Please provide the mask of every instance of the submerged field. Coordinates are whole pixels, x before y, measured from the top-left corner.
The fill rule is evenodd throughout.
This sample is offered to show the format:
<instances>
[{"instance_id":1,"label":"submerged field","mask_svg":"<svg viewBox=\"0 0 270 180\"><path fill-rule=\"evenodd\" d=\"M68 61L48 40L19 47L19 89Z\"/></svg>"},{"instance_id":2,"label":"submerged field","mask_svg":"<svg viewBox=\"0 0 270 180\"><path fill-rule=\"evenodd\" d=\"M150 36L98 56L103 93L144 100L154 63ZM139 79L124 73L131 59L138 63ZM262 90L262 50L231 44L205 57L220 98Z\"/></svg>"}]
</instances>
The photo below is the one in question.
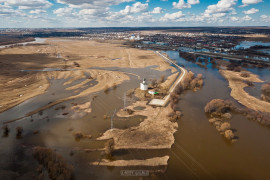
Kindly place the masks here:
<instances>
[{"instance_id":1,"label":"submerged field","mask_svg":"<svg viewBox=\"0 0 270 180\"><path fill-rule=\"evenodd\" d=\"M95 140L112 127L110 120L114 111L123 108L123 98L128 90L138 87L143 78L152 79L158 79L162 75L166 78L172 75L164 85L169 86L173 81L175 69L172 67L153 51L148 51L129 48L118 43L110 43L80 40L48 39L45 43L4 49L0 53L2 66L0 79L1 83L1 112L0 116L3 127L0 132L6 135L1 142L1 156L14 149L15 155L22 159L23 164L17 165L17 161L10 161L3 158L0 165L5 171L0 173L1 177L22 175L26 177L33 176L41 176L45 174L27 168L28 164L38 165L31 154L32 147L41 146L55 150L74 167L74 178L84 178L90 173L89 169L102 169L102 167L91 167L91 163L105 157L99 153L103 152L105 141ZM136 166L145 162L151 163L147 167L154 172L164 168L167 164L169 157L164 155L154 155L148 158L126 157L134 154L128 150L138 146L134 143L134 147L122 148L116 151L113 157L116 161L120 157L125 159L129 164L134 162ZM113 128L120 130L138 126L147 117L145 113L141 115L140 113L129 118L125 117L113 117ZM174 130L163 134L154 129L152 134L156 133L155 138L141 129L140 135L146 146L157 137L166 138L170 135L170 142L164 146L170 147L174 140L172 135L176 130L176 123L172 123ZM136 97L124 97L128 100L124 103L128 105L136 101ZM82 156L86 158L78 165L74 164ZM85 173L79 174L81 167L86 165ZM163 147L153 143L152 148L159 149ZM13 153L7 153L6 158L12 157ZM44 171L48 171L50 177L50 170L44 166ZM46 154L51 150L42 150ZM164 113L165 121L169 122ZM20 147L19 153L17 148L13 146ZM19 170L12 168L18 166ZM129 142L133 137L128 137ZM165 111L169 113L171 109ZM21 132L18 136L19 128ZM119 152L121 156L117 157ZM165 132L166 128L162 127Z\"/></svg>"}]
</instances>

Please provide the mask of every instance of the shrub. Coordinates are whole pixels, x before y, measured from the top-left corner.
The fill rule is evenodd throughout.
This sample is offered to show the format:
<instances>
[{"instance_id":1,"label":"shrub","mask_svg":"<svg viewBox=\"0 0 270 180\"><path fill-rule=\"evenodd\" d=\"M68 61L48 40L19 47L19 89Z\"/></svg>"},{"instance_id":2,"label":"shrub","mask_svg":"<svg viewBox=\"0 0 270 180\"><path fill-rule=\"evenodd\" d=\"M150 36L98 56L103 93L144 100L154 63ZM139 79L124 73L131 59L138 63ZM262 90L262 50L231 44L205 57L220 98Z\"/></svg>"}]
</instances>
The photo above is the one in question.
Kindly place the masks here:
<instances>
[{"instance_id":1,"label":"shrub","mask_svg":"<svg viewBox=\"0 0 270 180\"><path fill-rule=\"evenodd\" d=\"M250 77L250 73L246 72L242 72L241 71L240 76L245 78Z\"/></svg>"},{"instance_id":2,"label":"shrub","mask_svg":"<svg viewBox=\"0 0 270 180\"><path fill-rule=\"evenodd\" d=\"M151 82L151 84L152 88L156 88L158 85L158 83L156 79L153 79Z\"/></svg>"},{"instance_id":3,"label":"shrub","mask_svg":"<svg viewBox=\"0 0 270 180\"><path fill-rule=\"evenodd\" d=\"M128 96L130 96L135 93L133 92L136 90L133 89L129 89L131 90L128 90L126 94Z\"/></svg>"},{"instance_id":4,"label":"shrub","mask_svg":"<svg viewBox=\"0 0 270 180\"><path fill-rule=\"evenodd\" d=\"M74 138L77 140L79 140L84 137L83 133L81 132L77 132L73 133Z\"/></svg>"},{"instance_id":5,"label":"shrub","mask_svg":"<svg viewBox=\"0 0 270 180\"><path fill-rule=\"evenodd\" d=\"M263 94L270 94L270 83L266 84L264 84L261 88L261 90Z\"/></svg>"},{"instance_id":6,"label":"shrub","mask_svg":"<svg viewBox=\"0 0 270 180\"><path fill-rule=\"evenodd\" d=\"M212 123L213 124L217 121L221 121L221 119L217 118L211 118L210 120L209 118L209 123Z\"/></svg>"},{"instance_id":7,"label":"shrub","mask_svg":"<svg viewBox=\"0 0 270 180\"><path fill-rule=\"evenodd\" d=\"M179 95L182 94L182 93L184 90L183 86L180 84L178 85L177 85L174 91L175 93Z\"/></svg>"},{"instance_id":8,"label":"shrub","mask_svg":"<svg viewBox=\"0 0 270 180\"><path fill-rule=\"evenodd\" d=\"M248 81L247 80L246 84L251 87L255 85L251 82L249 81Z\"/></svg>"},{"instance_id":9,"label":"shrub","mask_svg":"<svg viewBox=\"0 0 270 180\"><path fill-rule=\"evenodd\" d=\"M230 120L232 117L233 116L229 113L224 113L226 114L222 114L221 117L222 118L227 119L225 120Z\"/></svg>"},{"instance_id":10,"label":"shrub","mask_svg":"<svg viewBox=\"0 0 270 180\"><path fill-rule=\"evenodd\" d=\"M194 90L196 88L200 88L204 85L203 84L202 74L198 74L196 78L194 80L194 73L190 71L189 71L187 75L188 76L184 76L186 77L182 80L181 85L184 91L185 90L189 90L187 89Z\"/></svg>"},{"instance_id":11,"label":"shrub","mask_svg":"<svg viewBox=\"0 0 270 180\"><path fill-rule=\"evenodd\" d=\"M230 129L231 127L230 123L226 122L225 122L221 124L219 131L221 131L225 132L225 131Z\"/></svg>"},{"instance_id":12,"label":"shrub","mask_svg":"<svg viewBox=\"0 0 270 180\"><path fill-rule=\"evenodd\" d=\"M113 86L112 86L114 90L117 88L117 84L115 83L113 83Z\"/></svg>"},{"instance_id":13,"label":"shrub","mask_svg":"<svg viewBox=\"0 0 270 180\"><path fill-rule=\"evenodd\" d=\"M22 127L18 127L16 128L17 134L16 132L16 137L18 137L18 138L22 136L23 130L23 128Z\"/></svg>"},{"instance_id":14,"label":"shrub","mask_svg":"<svg viewBox=\"0 0 270 180\"><path fill-rule=\"evenodd\" d=\"M197 77L199 79L203 79L203 75L202 74L198 74Z\"/></svg>"},{"instance_id":15,"label":"shrub","mask_svg":"<svg viewBox=\"0 0 270 180\"><path fill-rule=\"evenodd\" d=\"M81 132L76 132L74 133L73 134L73 135L75 139L75 140L80 141L78 140L86 138L90 139L93 137L90 135L86 135Z\"/></svg>"},{"instance_id":16,"label":"shrub","mask_svg":"<svg viewBox=\"0 0 270 180\"><path fill-rule=\"evenodd\" d=\"M238 72L242 71L241 70L241 67L236 65L235 63L231 63L227 66L227 70Z\"/></svg>"},{"instance_id":17,"label":"shrub","mask_svg":"<svg viewBox=\"0 0 270 180\"><path fill-rule=\"evenodd\" d=\"M105 154L110 155L111 157L111 155L114 150L114 146L115 142L114 144L114 139L112 139L108 140L105 144Z\"/></svg>"},{"instance_id":18,"label":"shrub","mask_svg":"<svg viewBox=\"0 0 270 180\"><path fill-rule=\"evenodd\" d=\"M192 90L197 88L201 88L203 85L203 80L201 79L196 78L194 79L190 82L189 88Z\"/></svg>"},{"instance_id":19,"label":"shrub","mask_svg":"<svg viewBox=\"0 0 270 180\"><path fill-rule=\"evenodd\" d=\"M216 121L215 120L214 125L216 128L217 129L219 129L222 123L221 121Z\"/></svg>"},{"instance_id":20,"label":"shrub","mask_svg":"<svg viewBox=\"0 0 270 180\"><path fill-rule=\"evenodd\" d=\"M3 136L6 137L8 136L10 131L7 125L6 125L2 127L3 131Z\"/></svg>"},{"instance_id":21,"label":"shrub","mask_svg":"<svg viewBox=\"0 0 270 180\"><path fill-rule=\"evenodd\" d=\"M232 130L226 130L224 134L225 138L229 139L230 140L234 139L234 132L233 134Z\"/></svg>"},{"instance_id":22,"label":"shrub","mask_svg":"<svg viewBox=\"0 0 270 180\"><path fill-rule=\"evenodd\" d=\"M265 102L270 102L270 96L269 96L262 94L261 96L262 100L267 101Z\"/></svg>"},{"instance_id":23,"label":"shrub","mask_svg":"<svg viewBox=\"0 0 270 180\"><path fill-rule=\"evenodd\" d=\"M173 110L176 111L176 108L179 101L179 97L180 99L179 95L175 94L177 93L172 93L170 97L170 105Z\"/></svg>"},{"instance_id":24,"label":"shrub","mask_svg":"<svg viewBox=\"0 0 270 180\"><path fill-rule=\"evenodd\" d=\"M176 111L172 112L168 115L169 119L171 122L175 122L179 119L181 118L181 112L179 111Z\"/></svg>"},{"instance_id":25,"label":"shrub","mask_svg":"<svg viewBox=\"0 0 270 180\"><path fill-rule=\"evenodd\" d=\"M104 89L104 92L107 93L109 92L109 88L107 84Z\"/></svg>"},{"instance_id":26,"label":"shrub","mask_svg":"<svg viewBox=\"0 0 270 180\"><path fill-rule=\"evenodd\" d=\"M76 62L73 62L74 66L79 67L80 67L80 64Z\"/></svg>"},{"instance_id":27,"label":"shrub","mask_svg":"<svg viewBox=\"0 0 270 180\"><path fill-rule=\"evenodd\" d=\"M181 85L185 91L186 90L189 89L190 80L188 76L187 76L182 80Z\"/></svg>"},{"instance_id":28,"label":"shrub","mask_svg":"<svg viewBox=\"0 0 270 180\"><path fill-rule=\"evenodd\" d=\"M189 88L192 89L196 88L197 84L197 79L193 79L190 83Z\"/></svg>"},{"instance_id":29,"label":"shrub","mask_svg":"<svg viewBox=\"0 0 270 180\"><path fill-rule=\"evenodd\" d=\"M233 71L237 72L241 72L241 68L242 67L238 66L236 67L235 67Z\"/></svg>"},{"instance_id":30,"label":"shrub","mask_svg":"<svg viewBox=\"0 0 270 180\"><path fill-rule=\"evenodd\" d=\"M220 115L227 112L232 109L232 105L229 101L225 101L221 99L214 99L208 103L205 107L205 112L211 114L216 113L214 114Z\"/></svg>"},{"instance_id":31,"label":"shrub","mask_svg":"<svg viewBox=\"0 0 270 180\"><path fill-rule=\"evenodd\" d=\"M159 83L161 83L165 82L165 75L161 75L159 81Z\"/></svg>"},{"instance_id":32,"label":"shrub","mask_svg":"<svg viewBox=\"0 0 270 180\"><path fill-rule=\"evenodd\" d=\"M59 110L62 109L63 110L67 107L64 105L63 105L56 107L55 110Z\"/></svg>"},{"instance_id":33,"label":"shrub","mask_svg":"<svg viewBox=\"0 0 270 180\"><path fill-rule=\"evenodd\" d=\"M189 76L190 80L194 79L194 73L191 71L188 72L188 78Z\"/></svg>"},{"instance_id":34,"label":"shrub","mask_svg":"<svg viewBox=\"0 0 270 180\"><path fill-rule=\"evenodd\" d=\"M47 169L49 176L50 179L55 180L68 180L72 179L73 169L73 168L71 165L67 164L63 157L52 150L48 148L42 147L37 147L33 148L33 155L35 159Z\"/></svg>"},{"instance_id":35,"label":"shrub","mask_svg":"<svg viewBox=\"0 0 270 180\"><path fill-rule=\"evenodd\" d=\"M128 109L123 109L130 115L134 113L134 111L133 110L126 108Z\"/></svg>"}]
</instances>

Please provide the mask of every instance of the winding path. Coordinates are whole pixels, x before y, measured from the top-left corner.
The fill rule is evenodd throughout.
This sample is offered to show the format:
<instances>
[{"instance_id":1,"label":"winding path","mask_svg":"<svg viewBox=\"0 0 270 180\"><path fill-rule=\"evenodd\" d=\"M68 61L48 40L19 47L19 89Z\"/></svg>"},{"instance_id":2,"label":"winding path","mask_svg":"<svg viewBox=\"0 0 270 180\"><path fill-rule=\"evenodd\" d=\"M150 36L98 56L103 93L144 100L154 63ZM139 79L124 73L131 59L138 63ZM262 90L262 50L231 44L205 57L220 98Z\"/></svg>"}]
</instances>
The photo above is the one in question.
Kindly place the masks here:
<instances>
[{"instance_id":1,"label":"winding path","mask_svg":"<svg viewBox=\"0 0 270 180\"><path fill-rule=\"evenodd\" d=\"M181 67L177 64L162 54L158 51L155 52L163 58L163 59L171 64L174 64L178 69L182 71L182 72L178 78L175 82L171 87L168 93L168 95L167 95L162 99L152 99L149 104L151 105L160 106L166 106L170 98L171 94L175 89L177 86L183 79L187 73L186 69L185 69Z\"/></svg>"}]
</instances>

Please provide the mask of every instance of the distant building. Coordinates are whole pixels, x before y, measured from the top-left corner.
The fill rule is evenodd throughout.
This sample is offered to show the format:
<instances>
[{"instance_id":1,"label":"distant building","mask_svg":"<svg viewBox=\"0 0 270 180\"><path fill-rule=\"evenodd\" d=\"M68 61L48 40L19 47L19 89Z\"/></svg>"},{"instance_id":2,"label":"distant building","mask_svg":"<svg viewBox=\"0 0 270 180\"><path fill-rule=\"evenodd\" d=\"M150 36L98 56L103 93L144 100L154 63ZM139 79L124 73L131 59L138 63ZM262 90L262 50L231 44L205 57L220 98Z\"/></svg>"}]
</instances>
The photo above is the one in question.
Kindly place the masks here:
<instances>
[{"instance_id":1,"label":"distant building","mask_svg":"<svg viewBox=\"0 0 270 180\"><path fill-rule=\"evenodd\" d=\"M140 89L144 91L148 90L148 86L146 82L146 79L144 78L142 83L140 83Z\"/></svg>"},{"instance_id":2,"label":"distant building","mask_svg":"<svg viewBox=\"0 0 270 180\"><path fill-rule=\"evenodd\" d=\"M136 38L134 34L130 36L132 37L128 38L131 40L135 40L135 38Z\"/></svg>"}]
</instances>

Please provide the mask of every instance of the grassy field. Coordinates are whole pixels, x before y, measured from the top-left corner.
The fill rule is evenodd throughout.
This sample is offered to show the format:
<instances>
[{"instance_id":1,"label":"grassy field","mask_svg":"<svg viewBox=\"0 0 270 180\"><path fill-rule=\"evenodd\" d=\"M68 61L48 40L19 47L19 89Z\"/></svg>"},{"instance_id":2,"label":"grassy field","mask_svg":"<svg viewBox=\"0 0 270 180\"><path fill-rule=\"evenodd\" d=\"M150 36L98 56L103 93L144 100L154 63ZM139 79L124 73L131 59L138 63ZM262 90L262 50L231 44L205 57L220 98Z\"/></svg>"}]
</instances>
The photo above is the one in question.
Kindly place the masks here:
<instances>
[{"instance_id":1,"label":"grassy field","mask_svg":"<svg viewBox=\"0 0 270 180\"><path fill-rule=\"evenodd\" d=\"M97 85L82 92L77 97L101 90L121 83L125 80L130 79L124 73L112 71L90 70L87 68L100 67L142 68L157 65L156 69L162 71L171 68L170 65L152 51L141 50L124 46L119 41L115 42L100 42L84 40L54 39L47 39L46 44L37 45L33 45L3 49L0 52L0 86L1 90L0 97L0 113L14 106L19 104L28 99L38 95L44 93L50 84L48 79L51 78L70 78L71 82L80 79L84 79L84 83L82 85L90 79L85 75L85 71L98 81ZM35 71L45 69L47 68L58 69L62 69L66 71L51 71L47 72L41 71ZM80 87L72 87L73 90ZM21 71L23 70L33 70L31 71Z\"/></svg>"}]
</instances>

